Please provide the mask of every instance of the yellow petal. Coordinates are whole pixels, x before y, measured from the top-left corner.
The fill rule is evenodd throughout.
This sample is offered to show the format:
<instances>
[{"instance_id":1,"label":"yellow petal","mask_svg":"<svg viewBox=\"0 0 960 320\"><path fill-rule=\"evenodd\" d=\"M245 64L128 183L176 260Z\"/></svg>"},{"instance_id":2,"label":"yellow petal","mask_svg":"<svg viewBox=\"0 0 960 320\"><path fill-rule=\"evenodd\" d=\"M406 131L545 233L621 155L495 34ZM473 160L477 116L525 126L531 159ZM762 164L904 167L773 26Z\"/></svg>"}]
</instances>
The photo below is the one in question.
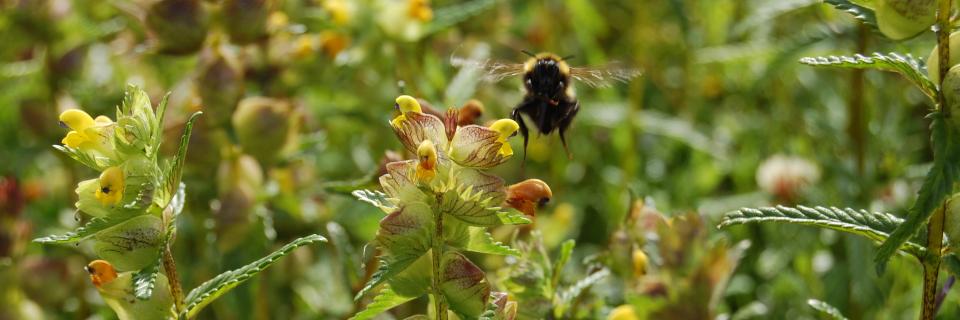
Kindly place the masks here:
<instances>
[{"instance_id":1,"label":"yellow petal","mask_svg":"<svg viewBox=\"0 0 960 320\"><path fill-rule=\"evenodd\" d=\"M95 124L98 125L108 125L113 123L112 119L109 118L109 117L102 115L95 118Z\"/></svg>"},{"instance_id":2,"label":"yellow petal","mask_svg":"<svg viewBox=\"0 0 960 320\"><path fill-rule=\"evenodd\" d=\"M499 135L498 141L502 143L500 154L504 156L511 156L513 152L512 148L506 139L511 136L519 129L519 125L514 120L508 119L500 119L493 123L489 128L494 131L498 132L500 136Z\"/></svg>"},{"instance_id":3,"label":"yellow petal","mask_svg":"<svg viewBox=\"0 0 960 320\"><path fill-rule=\"evenodd\" d=\"M119 203L122 199L125 184L124 183L124 174L122 169L118 167L110 167L103 171L99 179L100 186L95 195L98 200L105 205L114 205Z\"/></svg>"},{"instance_id":4,"label":"yellow petal","mask_svg":"<svg viewBox=\"0 0 960 320\"><path fill-rule=\"evenodd\" d=\"M413 112L422 113L421 107L419 103L416 99L411 96L407 95L400 95L396 100L396 106L402 113Z\"/></svg>"},{"instance_id":5,"label":"yellow petal","mask_svg":"<svg viewBox=\"0 0 960 320\"><path fill-rule=\"evenodd\" d=\"M429 182L435 175L437 160L437 154L435 146L433 142L429 140L423 140L419 146L417 151L418 157L418 165L416 171L416 176L419 181L424 182Z\"/></svg>"},{"instance_id":6,"label":"yellow petal","mask_svg":"<svg viewBox=\"0 0 960 320\"><path fill-rule=\"evenodd\" d=\"M81 132L95 124L94 119L90 115L83 111L78 109L69 109L60 114L59 119L60 122L75 131Z\"/></svg>"},{"instance_id":7,"label":"yellow petal","mask_svg":"<svg viewBox=\"0 0 960 320\"><path fill-rule=\"evenodd\" d=\"M81 144L88 141L84 136L75 131L70 131L62 140L61 142L68 147L76 149L80 147Z\"/></svg>"}]
</instances>

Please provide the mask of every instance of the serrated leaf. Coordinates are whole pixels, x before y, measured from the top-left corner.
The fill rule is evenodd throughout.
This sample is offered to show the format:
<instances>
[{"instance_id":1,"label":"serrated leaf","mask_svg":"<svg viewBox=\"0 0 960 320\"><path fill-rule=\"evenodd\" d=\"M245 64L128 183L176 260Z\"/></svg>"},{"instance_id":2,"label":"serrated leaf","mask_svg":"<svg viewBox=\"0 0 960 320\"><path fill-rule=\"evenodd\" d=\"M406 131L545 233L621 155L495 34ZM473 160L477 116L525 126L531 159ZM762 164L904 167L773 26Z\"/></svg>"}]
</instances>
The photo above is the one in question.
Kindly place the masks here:
<instances>
[{"instance_id":1,"label":"serrated leaf","mask_svg":"<svg viewBox=\"0 0 960 320\"><path fill-rule=\"evenodd\" d=\"M557 288L563 268L569 260L571 256L576 243L575 239L568 239L561 244L560 253L553 267L551 285L553 288Z\"/></svg>"},{"instance_id":2,"label":"serrated leaf","mask_svg":"<svg viewBox=\"0 0 960 320\"><path fill-rule=\"evenodd\" d=\"M131 213L118 213L103 217L93 218L83 226L71 232L61 235L52 235L32 240L35 242L48 244L51 243L61 244L74 243L85 239L99 232L124 222L137 215L137 213Z\"/></svg>"},{"instance_id":3,"label":"serrated leaf","mask_svg":"<svg viewBox=\"0 0 960 320\"><path fill-rule=\"evenodd\" d=\"M448 190L440 195L437 205L439 211L456 218L470 225L486 227L493 226L501 224L498 215L499 207L494 207L499 204L492 203L491 198L482 198L483 192L475 191L470 187L464 188L456 188Z\"/></svg>"},{"instance_id":4,"label":"serrated leaf","mask_svg":"<svg viewBox=\"0 0 960 320\"><path fill-rule=\"evenodd\" d=\"M393 257L385 256L380 257L380 264L377 270L372 274L370 279L364 287L357 294L354 298L355 301L360 299L373 289L405 270L412 264L417 261L420 257L406 257L402 259L397 259Z\"/></svg>"},{"instance_id":5,"label":"serrated leaf","mask_svg":"<svg viewBox=\"0 0 960 320\"><path fill-rule=\"evenodd\" d=\"M52 147L65 154L76 161L96 171L103 171L104 169L113 165L111 159L100 157L102 158L96 158L87 153L78 150L64 145L53 145Z\"/></svg>"},{"instance_id":6,"label":"serrated leaf","mask_svg":"<svg viewBox=\"0 0 960 320\"><path fill-rule=\"evenodd\" d=\"M862 23L869 26L874 30L878 30L878 27L874 10L855 3L848 0L824 0L824 2L831 5L835 8L849 14Z\"/></svg>"},{"instance_id":7,"label":"serrated leaf","mask_svg":"<svg viewBox=\"0 0 960 320\"><path fill-rule=\"evenodd\" d=\"M180 316L187 318L192 318L207 305L217 298L265 269L300 246L316 242L326 242L325 238L319 235L314 234L294 240L278 250L254 262L240 268L222 273L210 280L191 290L185 299L185 307Z\"/></svg>"},{"instance_id":8,"label":"serrated leaf","mask_svg":"<svg viewBox=\"0 0 960 320\"><path fill-rule=\"evenodd\" d=\"M168 171L165 176L166 181L164 183L163 188L164 194L171 196L179 184L181 179L183 166L185 162L186 154L189 144L189 142L195 122L203 112L201 111L197 111L189 118L185 126L184 131L181 137L178 150Z\"/></svg>"},{"instance_id":9,"label":"serrated leaf","mask_svg":"<svg viewBox=\"0 0 960 320\"><path fill-rule=\"evenodd\" d=\"M806 57L799 59L800 63L812 66L863 69L875 69L883 71L894 72L900 74L913 83L926 95L933 101L936 101L937 87L927 76L924 69L919 61L908 54L904 55L893 53L886 54L878 53L874 53L869 56L858 54L851 56Z\"/></svg>"},{"instance_id":10,"label":"serrated leaf","mask_svg":"<svg viewBox=\"0 0 960 320\"><path fill-rule=\"evenodd\" d=\"M808 299L807 304L814 309L819 311L823 314L830 317L831 319L840 320L848 320L839 310L825 302L815 299Z\"/></svg>"},{"instance_id":11,"label":"serrated leaf","mask_svg":"<svg viewBox=\"0 0 960 320\"><path fill-rule=\"evenodd\" d=\"M484 311L492 289L487 282L483 271L464 256L455 252L445 252L441 264L441 277L440 290L446 299L452 311L465 315L470 318L477 318Z\"/></svg>"},{"instance_id":12,"label":"serrated leaf","mask_svg":"<svg viewBox=\"0 0 960 320\"><path fill-rule=\"evenodd\" d=\"M156 261L135 273L132 278L132 283L134 295L137 299L144 300L149 300L153 293L160 269L161 264L159 254Z\"/></svg>"},{"instance_id":13,"label":"serrated leaf","mask_svg":"<svg viewBox=\"0 0 960 320\"><path fill-rule=\"evenodd\" d=\"M601 281L611 274L608 269L602 269L589 275L578 281L574 284L558 292L557 297L558 302L554 304L557 308L555 311L555 315L562 315L564 312L563 307L569 305L576 298L582 294L584 290Z\"/></svg>"},{"instance_id":14,"label":"serrated leaf","mask_svg":"<svg viewBox=\"0 0 960 320\"><path fill-rule=\"evenodd\" d=\"M374 298L375 299L361 311L349 319L354 320L362 320L371 319L380 314L388 310L414 299L415 297L410 297L402 296L393 291L389 285L385 285Z\"/></svg>"},{"instance_id":15,"label":"serrated leaf","mask_svg":"<svg viewBox=\"0 0 960 320\"><path fill-rule=\"evenodd\" d=\"M719 226L721 228L741 224L767 222L781 222L822 227L860 235L877 242L884 241L904 220L890 214L864 211L866 210L842 209L831 207L809 207L799 206L795 208L782 206L776 207L754 208L745 208L728 213L724 216ZM925 250L921 245L907 241L901 249L914 255L918 255Z\"/></svg>"},{"instance_id":16,"label":"serrated leaf","mask_svg":"<svg viewBox=\"0 0 960 320\"><path fill-rule=\"evenodd\" d=\"M519 251L493 239L492 235L484 228L478 227L467 227L468 229L469 237L464 249L468 251L482 253L501 255L519 256L520 252Z\"/></svg>"},{"instance_id":17,"label":"serrated leaf","mask_svg":"<svg viewBox=\"0 0 960 320\"><path fill-rule=\"evenodd\" d=\"M956 130L947 124L943 114L935 112L928 117L932 119L931 128L932 147L934 151L934 164L929 171L919 192L916 201L910 209L905 221L896 228L880 247L874 259L878 272L882 272L885 267L886 263L897 250L924 225L936 209L940 207L949 195L953 193L954 186L960 173L960 143L958 143Z\"/></svg>"},{"instance_id":18,"label":"serrated leaf","mask_svg":"<svg viewBox=\"0 0 960 320\"><path fill-rule=\"evenodd\" d=\"M512 208L509 208L504 211L498 212L497 216L499 220L500 224L507 225L513 225L530 224L532 221L528 218L523 213Z\"/></svg>"},{"instance_id":19,"label":"serrated leaf","mask_svg":"<svg viewBox=\"0 0 960 320\"><path fill-rule=\"evenodd\" d=\"M359 200L371 204L387 213L395 211L396 207L391 204L387 199L387 195L384 193L379 191L375 191L360 189L362 190L354 190L351 194Z\"/></svg>"}]
</instances>

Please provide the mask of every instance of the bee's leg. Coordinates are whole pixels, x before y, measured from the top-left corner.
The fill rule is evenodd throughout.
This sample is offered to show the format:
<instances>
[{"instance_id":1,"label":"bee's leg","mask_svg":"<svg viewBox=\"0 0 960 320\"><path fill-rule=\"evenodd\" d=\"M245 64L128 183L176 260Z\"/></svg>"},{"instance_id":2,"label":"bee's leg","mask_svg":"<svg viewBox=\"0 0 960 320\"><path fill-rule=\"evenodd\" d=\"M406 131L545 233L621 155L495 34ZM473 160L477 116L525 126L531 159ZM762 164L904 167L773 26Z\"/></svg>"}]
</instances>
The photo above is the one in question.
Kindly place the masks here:
<instances>
[{"instance_id":1,"label":"bee's leg","mask_svg":"<svg viewBox=\"0 0 960 320\"><path fill-rule=\"evenodd\" d=\"M573 160L573 156L569 149L567 142L565 138L565 133L567 129L568 129L579 110L579 102L574 102L573 106L571 109L560 122L558 126L558 131L561 141L569 160Z\"/></svg>"},{"instance_id":2,"label":"bee's leg","mask_svg":"<svg viewBox=\"0 0 960 320\"><path fill-rule=\"evenodd\" d=\"M523 165L525 165L527 145L528 145L528 138L529 134L528 129L521 115L520 109L518 107L512 111L511 115L511 119L518 123L519 127L519 130L522 135L524 140L523 147Z\"/></svg>"}]
</instances>

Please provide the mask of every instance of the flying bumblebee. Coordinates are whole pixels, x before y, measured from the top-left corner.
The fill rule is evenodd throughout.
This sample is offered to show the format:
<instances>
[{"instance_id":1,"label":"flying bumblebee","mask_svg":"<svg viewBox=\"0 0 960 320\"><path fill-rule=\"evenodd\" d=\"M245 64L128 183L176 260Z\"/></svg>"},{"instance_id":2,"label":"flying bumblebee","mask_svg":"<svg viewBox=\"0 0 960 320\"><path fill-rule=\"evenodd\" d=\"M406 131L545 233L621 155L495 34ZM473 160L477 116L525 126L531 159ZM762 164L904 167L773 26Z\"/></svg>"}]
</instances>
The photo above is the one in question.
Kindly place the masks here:
<instances>
[{"instance_id":1,"label":"flying bumblebee","mask_svg":"<svg viewBox=\"0 0 960 320\"><path fill-rule=\"evenodd\" d=\"M523 63L507 63L488 60L480 61L451 57L451 63L455 66L465 66L478 68L484 71L484 80L495 82L511 77L522 75L526 93L523 99L512 111L511 118L519 124L520 132L524 138L524 161L529 137L529 131L521 115L526 115L535 125L540 134L549 134L557 130L568 158L573 159L564 135L581 107L575 96L571 79L593 87L609 87L614 82L626 82L640 75L640 70L622 67L617 62L600 67L570 67L565 60L573 57L563 57L547 52L536 54L525 51L521 51L530 57Z\"/></svg>"}]
</instances>

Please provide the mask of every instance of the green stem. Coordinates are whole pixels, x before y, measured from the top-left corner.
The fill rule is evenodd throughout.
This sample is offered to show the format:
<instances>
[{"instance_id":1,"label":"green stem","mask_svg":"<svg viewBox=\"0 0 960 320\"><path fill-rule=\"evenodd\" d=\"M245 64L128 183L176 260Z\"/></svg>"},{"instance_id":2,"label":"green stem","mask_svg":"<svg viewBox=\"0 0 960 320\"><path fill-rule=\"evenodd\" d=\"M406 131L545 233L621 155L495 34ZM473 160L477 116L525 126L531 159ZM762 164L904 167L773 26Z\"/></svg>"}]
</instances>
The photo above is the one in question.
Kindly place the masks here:
<instances>
[{"instance_id":1,"label":"green stem","mask_svg":"<svg viewBox=\"0 0 960 320\"><path fill-rule=\"evenodd\" d=\"M432 259L433 267L432 288L436 315L436 319L443 320L447 320L447 313L448 307L445 298L440 289L442 248L444 243L443 234L443 211L434 209L436 225L435 232L432 243Z\"/></svg>"},{"instance_id":2,"label":"green stem","mask_svg":"<svg viewBox=\"0 0 960 320\"><path fill-rule=\"evenodd\" d=\"M945 218L946 202L944 202L931 218L927 226L927 256L922 258L923 268L923 279L922 310L920 320L930 320L934 319L936 312L937 283L939 272ZM951 4L954 0L939 0L937 14L937 36L939 63L939 73L941 84L946 75L949 68L950 47L949 42ZM942 90L938 90L937 109L943 113L944 117L950 118L950 108L947 104ZM935 154L934 157L943 157L943 154Z\"/></svg>"}]
</instances>

